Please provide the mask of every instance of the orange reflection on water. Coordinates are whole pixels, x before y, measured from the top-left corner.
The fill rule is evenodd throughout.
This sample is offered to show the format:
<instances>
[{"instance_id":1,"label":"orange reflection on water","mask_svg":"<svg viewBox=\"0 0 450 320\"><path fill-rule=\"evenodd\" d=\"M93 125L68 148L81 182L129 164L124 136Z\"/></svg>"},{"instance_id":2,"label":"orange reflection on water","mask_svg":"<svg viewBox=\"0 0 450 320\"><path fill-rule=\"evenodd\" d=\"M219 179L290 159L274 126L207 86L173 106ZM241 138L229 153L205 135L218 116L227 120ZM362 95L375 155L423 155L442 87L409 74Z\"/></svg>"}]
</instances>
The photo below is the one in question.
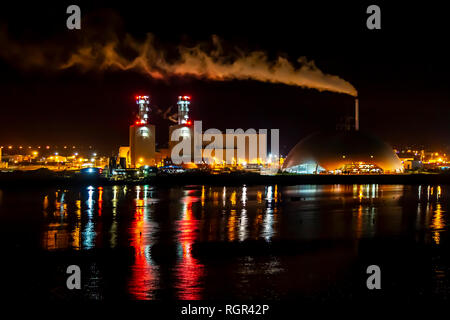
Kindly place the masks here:
<instances>
[{"instance_id":1,"label":"orange reflection on water","mask_svg":"<svg viewBox=\"0 0 450 320\"><path fill-rule=\"evenodd\" d=\"M201 204L203 208L205 204L205 187L203 184L202 188L201 199Z\"/></svg>"},{"instance_id":2,"label":"orange reflection on water","mask_svg":"<svg viewBox=\"0 0 450 320\"><path fill-rule=\"evenodd\" d=\"M61 223L49 223L47 227L49 229L44 233L43 242L44 240L43 247L48 250L65 249L69 248L69 236L66 229L61 229L62 225Z\"/></svg>"},{"instance_id":3,"label":"orange reflection on water","mask_svg":"<svg viewBox=\"0 0 450 320\"><path fill-rule=\"evenodd\" d=\"M202 297L202 288L201 283L204 272L204 267L197 259L192 256L192 246L197 237L197 230L199 226L199 220L196 220L193 215L192 204L198 201L198 198L191 195L195 190L188 190L182 202L183 204L182 219L178 223L177 230L179 233L177 239L180 245L180 259L175 268L176 278L177 280L175 285L178 290L178 299L183 300L200 300Z\"/></svg>"},{"instance_id":4,"label":"orange reflection on water","mask_svg":"<svg viewBox=\"0 0 450 320\"><path fill-rule=\"evenodd\" d=\"M234 241L236 237L236 211L237 210L233 209L230 211L230 215L228 221L228 237L229 241Z\"/></svg>"},{"instance_id":5,"label":"orange reflection on water","mask_svg":"<svg viewBox=\"0 0 450 320\"><path fill-rule=\"evenodd\" d=\"M45 210L47 209L49 204L48 199L48 197L47 194L44 198L43 205L43 209Z\"/></svg>"},{"instance_id":6,"label":"orange reflection on water","mask_svg":"<svg viewBox=\"0 0 450 320\"><path fill-rule=\"evenodd\" d=\"M278 187L279 186L275 185L274 192L274 200L276 204L278 201Z\"/></svg>"},{"instance_id":7,"label":"orange reflection on water","mask_svg":"<svg viewBox=\"0 0 450 320\"><path fill-rule=\"evenodd\" d=\"M257 193L257 201L259 204L262 203L262 193L263 192L259 191Z\"/></svg>"},{"instance_id":8,"label":"orange reflection on water","mask_svg":"<svg viewBox=\"0 0 450 320\"><path fill-rule=\"evenodd\" d=\"M433 216L431 226L434 231L433 236L433 240L434 240L436 244L440 244L440 233L444 227L445 225L443 218L443 215L444 211L443 211L440 203L436 203L436 209Z\"/></svg>"},{"instance_id":9,"label":"orange reflection on water","mask_svg":"<svg viewBox=\"0 0 450 320\"><path fill-rule=\"evenodd\" d=\"M214 192L213 195L213 204L214 206L218 206L218 199L219 197L218 192Z\"/></svg>"},{"instance_id":10,"label":"orange reflection on water","mask_svg":"<svg viewBox=\"0 0 450 320\"><path fill-rule=\"evenodd\" d=\"M363 187L361 184L359 187L359 193L358 197L360 201L362 201L363 195ZM360 215L357 216L360 218ZM361 206L360 207L361 209Z\"/></svg>"},{"instance_id":11,"label":"orange reflection on water","mask_svg":"<svg viewBox=\"0 0 450 320\"><path fill-rule=\"evenodd\" d=\"M78 199L75 203L76 207L76 222L72 231L70 235L71 239L71 247L75 249L76 250L80 250L81 246L81 200Z\"/></svg>"},{"instance_id":12,"label":"orange reflection on water","mask_svg":"<svg viewBox=\"0 0 450 320\"><path fill-rule=\"evenodd\" d=\"M237 205L236 204L236 191L234 190L231 195L230 197L230 201L233 206Z\"/></svg>"},{"instance_id":13,"label":"orange reflection on water","mask_svg":"<svg viewBox=\"0 0 450 320\"><path fill-rule=\"evenodd\" d=\"M257 208L256 212L256 216L253 222L253 224L251 230L251 238L254 239L259 239L261 226L263 222L263 209L261 208Z\"/></svg>"},{"instance_id":14,"label":"orange reflection on water","mask_svg":"<svg viewBox=\"0 0 450 320\"><path fill-rule=\"evenodd\" d=\"M59 191L55 193L54 209L50 217L51 221L46 225L46 229L42 236L42 247L47 250L67 249L71 245L70 241L70 234L67 229L68 228L68 224L66 220L67 212L67 205L65 202L65 192L59 193ZM48 196L45 196L43 203L44 211L50 210Z\"/></svg>"}]
</instances>

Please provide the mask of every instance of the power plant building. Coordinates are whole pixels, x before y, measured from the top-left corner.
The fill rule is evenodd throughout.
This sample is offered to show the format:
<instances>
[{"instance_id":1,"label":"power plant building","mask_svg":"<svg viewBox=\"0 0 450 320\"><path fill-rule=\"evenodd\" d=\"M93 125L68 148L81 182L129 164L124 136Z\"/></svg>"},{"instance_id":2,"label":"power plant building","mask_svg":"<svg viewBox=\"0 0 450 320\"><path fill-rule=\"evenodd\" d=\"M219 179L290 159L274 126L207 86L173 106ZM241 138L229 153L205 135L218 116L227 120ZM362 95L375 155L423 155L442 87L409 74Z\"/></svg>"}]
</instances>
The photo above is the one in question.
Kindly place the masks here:
<instances>
[{"instance_id":1,"label":"power plant building","mask_svg":"<svg viewBox=\"0 0 450 320\"><path fill-rule=\"evenodd\" d=\"M283 170L287 172L301 174L338 173L351 173L355 174L364 173L398 173L403 172L403 167L402 163L392 148L387 144L378 138L372 135L359 130L359 110L358 99L355 100L355 125L352 131L344 126L345 130L337 131L327 131L315 133L308 136L297 143L289 153L283 164Z\"/></svg>"},{"instance_id":2,"label":"power plant building","mask_svg":"<svg viewBox=\"0 0 450 320\"><path fill-rule=\"evenodd\" d=\"M152 166L156 165L155 154L156 143L155 136L155 126L148 123L149 119L148 114L150 110L149 103L149 96L136 96L136 103L138 106L138 113L136 123L130 126L129 133L129 163L130 167L137 168L141 166Z\"/></svg>"}]
</instances>

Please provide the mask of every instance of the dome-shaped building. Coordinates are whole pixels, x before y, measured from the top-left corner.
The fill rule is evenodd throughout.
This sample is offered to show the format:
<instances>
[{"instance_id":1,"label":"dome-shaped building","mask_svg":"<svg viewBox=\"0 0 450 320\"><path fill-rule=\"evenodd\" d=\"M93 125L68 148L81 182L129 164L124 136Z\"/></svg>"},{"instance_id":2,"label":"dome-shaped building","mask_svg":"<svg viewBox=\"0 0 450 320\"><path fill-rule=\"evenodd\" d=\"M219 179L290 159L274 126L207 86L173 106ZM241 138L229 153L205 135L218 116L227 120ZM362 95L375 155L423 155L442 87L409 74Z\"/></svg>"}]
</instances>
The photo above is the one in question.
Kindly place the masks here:
<instances>
[{"instance_id":1,"label":"dome-shaped building","mask_svg":"<svg viewBox=\"0 0 450 320\"><path fill-rule=\"evenodd\" d=\"M289 153L283 164L284 171L302 174L310 174L323 172L332 173L397 173L403 171L403 167L401 162L391 147L380 139L370 134L359 131L326 131L312 134L300 141Z\"/></svg>"}]
</instances>

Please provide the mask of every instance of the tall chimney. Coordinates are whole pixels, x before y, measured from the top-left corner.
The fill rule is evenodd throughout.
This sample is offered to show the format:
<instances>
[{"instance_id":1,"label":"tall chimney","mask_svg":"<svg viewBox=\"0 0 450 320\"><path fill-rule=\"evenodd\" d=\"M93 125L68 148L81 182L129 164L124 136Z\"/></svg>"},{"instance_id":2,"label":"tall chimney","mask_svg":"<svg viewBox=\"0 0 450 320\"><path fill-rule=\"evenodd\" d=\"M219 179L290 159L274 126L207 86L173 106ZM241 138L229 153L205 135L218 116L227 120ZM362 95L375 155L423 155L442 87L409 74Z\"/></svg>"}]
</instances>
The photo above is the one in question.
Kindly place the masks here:
<instances>
[{"instance_id":1,"label":"tall chimney","mask_svg":"<svg viewBox=\"0 0 450 320\"><path fill-rule=\"evenodd\" d=\"M178 124L184 124L188 123L189 115L188 117L190 101L190 96L180 96L179 95L177 104L178 106Z\"/></svg>"},{"instance_id":2,"label":"tall chimney","mask_svg":"<svg viewBox=\"0 0 450 320\"><path fill-rule=\"evenodd\" d=\"M359 129L359 101L357 96L355 99L355 131L358 131Z\"/></svg>"},{"instance_id":3,"label":"tall chimney","mask_svg":"<svg viewBox=\"0 0 450 320\"><path fill-rule=\"evenodd\" d=\"M148 118L148 112L150 111L149 104L149 96L137 96L136 99L136 104L138 105L138 109L137 120L136 124L147 124L149 119Z\"/></svg>"}]
</instances>

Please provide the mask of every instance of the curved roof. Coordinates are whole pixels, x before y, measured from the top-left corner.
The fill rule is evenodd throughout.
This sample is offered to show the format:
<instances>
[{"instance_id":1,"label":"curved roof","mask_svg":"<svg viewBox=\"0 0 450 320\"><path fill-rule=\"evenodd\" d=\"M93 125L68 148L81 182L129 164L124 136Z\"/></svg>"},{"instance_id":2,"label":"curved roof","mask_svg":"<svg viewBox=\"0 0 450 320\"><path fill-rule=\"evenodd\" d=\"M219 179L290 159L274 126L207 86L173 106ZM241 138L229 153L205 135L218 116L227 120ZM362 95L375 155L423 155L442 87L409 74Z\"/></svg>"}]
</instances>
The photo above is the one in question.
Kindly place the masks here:
<instances>
[{"instance_id":1,"label":"curved roof","mask_svg":"<svg viewBox=\"0 0 450 320\"><path fill-rule=\"evenodd\" d=\"M347 164L359 162L370 163L382 169L386 172L394 172L403 171L403 167L401 162L390 146L375 136L359 131L327 131L312 134L301 140L289 153L283 165L284 170L303 164L316 164L328 171L332 171L341 168Z\"/></svg>"}]
</instances>

